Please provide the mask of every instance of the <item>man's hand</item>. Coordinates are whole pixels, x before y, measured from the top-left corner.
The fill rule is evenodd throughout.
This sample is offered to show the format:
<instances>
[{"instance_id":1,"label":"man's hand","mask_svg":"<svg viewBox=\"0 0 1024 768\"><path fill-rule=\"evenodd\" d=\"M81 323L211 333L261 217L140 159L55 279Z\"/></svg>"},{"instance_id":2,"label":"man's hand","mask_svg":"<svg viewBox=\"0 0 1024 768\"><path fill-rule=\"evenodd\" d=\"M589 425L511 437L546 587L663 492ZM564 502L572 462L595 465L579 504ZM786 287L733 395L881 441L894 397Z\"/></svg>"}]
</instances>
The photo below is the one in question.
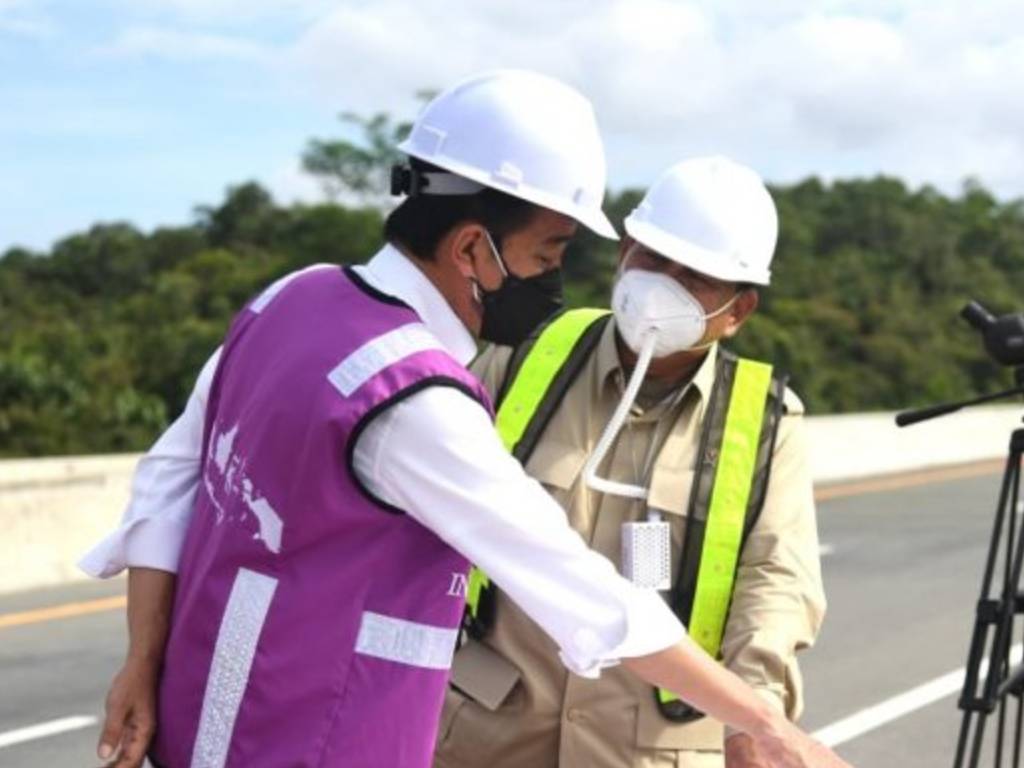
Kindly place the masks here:
<instances>
[{"instance_id":1,"label":"man's hand","mask_svg":"<svg viewBox=\"0 0 1024 768\"><path fill-rule=\"evenodd\" d=\"M156 721L156 692L159 669L150 662L129 658L114 678L106 698L106 715L98 747L98 754L101 760L109 760L109 768L139 768L142 764L155 731Z\"/></svg>"},{"instance_id":2,"label":"man's hand","mask_svg":"<svg viewBox=\"0 0 1024 768\"><path fill-rule=\"evenodd\" d=\"M737 733L726 739L724 752L725 758L725 768L768 768L769 764L764 760L755 740L746 733Z\"/></svg>"},{"instance_id":3,"label":"man's hand","mask_svg":"<svg viewBox=\"0 0 1024 768\"><path fill-rule=\"evenodd\" d=\"M853 768L825 746L802 731L779 714L765 729L753 736L756 746L755 754L760 754L763 765L767 768Z\"/></svg>"}]
</instances>

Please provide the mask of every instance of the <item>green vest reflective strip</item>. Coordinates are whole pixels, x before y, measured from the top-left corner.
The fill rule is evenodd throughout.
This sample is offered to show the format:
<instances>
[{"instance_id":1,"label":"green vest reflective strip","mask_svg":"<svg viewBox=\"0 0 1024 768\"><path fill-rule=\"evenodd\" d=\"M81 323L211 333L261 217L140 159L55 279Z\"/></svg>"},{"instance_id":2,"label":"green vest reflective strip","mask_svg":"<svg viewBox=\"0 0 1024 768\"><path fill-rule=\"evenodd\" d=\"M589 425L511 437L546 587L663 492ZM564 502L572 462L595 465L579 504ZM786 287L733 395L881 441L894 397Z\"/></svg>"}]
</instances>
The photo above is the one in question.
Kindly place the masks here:
<instances>
[{"instance_id":1,"label":"green vest reflective strip","mask_svg":"<svg viewBox=\"0 0 1024 768\"><path fill-rule=\"evenodd\" d=\"M473 565L470 570L468 581L466 599L466 611L470 620L474 622L484 621L480 614L483 594L490 588L490 581L486 574L480 569Z\"/></svg>"},{"instance_id":2,"label":"green vest reflective strip","mask_svg":"<svg viewBox=\"0 0 1024 768\"><path fill-rule=\"evenodd\" d=\"M718 657L734 586L738 559L743 540L768 397L772 382L772 366L739 358L736 365L715 473L688 626L688 634L712 657ZM668 691L659 689L659 700L664 703L679 698Z\"/></svg>"},{"instance_id":3,"label":"green vest reflective strip","mask_svg":"<svg viewBox=\"0 0 1024 768\"><path fill-rule=\"evenodd\" d=\"M605 321L610 315L608 310L582 308L562 312L541 329L502 395L496 417L496 427L505 447L524 464L555 407L596 344ZM491 622L493 609L485 598L490 588L489 577L474 566L470 571L467 590L467 627L473 634L482 634Z\"/></svg>"},{"instance_id":4,"label":"green vest reflective strip","mask_svg":"<svg viewBox=\"0 0 1024 768\"><path fill-rule=\"evenodd\" d=\"M543 329L504 397L496 415L496 427L506 448L512 453L520 441L556 376L569 358L578 341L596 320L608 314L607 310L589 309L578 309L564 312Z\"/></svg>"},{"instance_id":5,"label":"green vest reflective strip","mask_svg":"<svg viewBox=\"0 0 1024 768\"><path fill-rule=\"evenodd\" d=\"M692 637L712 656L718 655L733 587L758 448L772 372L771 366L750 360L739 360L726 420L722 446L714 483L712 498L689 630Z\"/></svg>"}]
</instances>

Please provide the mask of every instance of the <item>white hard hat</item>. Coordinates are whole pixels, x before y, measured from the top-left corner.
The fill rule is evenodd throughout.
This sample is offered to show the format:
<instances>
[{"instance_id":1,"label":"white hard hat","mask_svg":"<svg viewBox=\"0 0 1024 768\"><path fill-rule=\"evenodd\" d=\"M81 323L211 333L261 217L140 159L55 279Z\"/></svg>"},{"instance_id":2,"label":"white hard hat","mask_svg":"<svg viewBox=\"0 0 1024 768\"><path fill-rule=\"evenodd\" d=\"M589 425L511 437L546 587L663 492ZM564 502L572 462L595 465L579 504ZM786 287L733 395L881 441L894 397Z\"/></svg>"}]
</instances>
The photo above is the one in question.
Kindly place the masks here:
<instances>
[{"instance_id":1,"label":"white hard hat","mask_svg":"<svg viewBox=\"0 0 1024 768\"><path fill-rule=\"evenodd\" d=\"M477 75L441 93L427 104L415 122L408 138L397 148L411 156L484 185L569 216L600 235L614 239L618 236L601 208L606 182L606 164L603 146L591 104L582 94L553 78L522 70L499 70Z\"/></svg>"},{"instance_id":2,"label":"white hard hat","mask_svg":"<svg viewBox=\"0 0 1024 768\"><path fill-rule=\"evenodd\" d=\"M716 156L691 159L672 166L654 183L638 206L625 220L625 228L630 237L663 256L700 272L724 280L768 285L770 278L770 266L777 240L778 218L772 198L758 174L749 168L724 157Z\"/></svg>"}]
</instances>

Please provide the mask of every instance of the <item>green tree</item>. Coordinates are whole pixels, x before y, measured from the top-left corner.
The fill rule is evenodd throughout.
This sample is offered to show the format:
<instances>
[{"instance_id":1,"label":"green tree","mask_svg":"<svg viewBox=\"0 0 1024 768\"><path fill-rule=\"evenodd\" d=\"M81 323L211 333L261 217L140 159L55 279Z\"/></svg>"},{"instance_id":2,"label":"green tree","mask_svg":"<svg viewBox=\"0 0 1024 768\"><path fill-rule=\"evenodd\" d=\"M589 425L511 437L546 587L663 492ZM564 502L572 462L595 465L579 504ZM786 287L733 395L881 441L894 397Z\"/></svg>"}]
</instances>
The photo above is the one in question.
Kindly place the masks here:
<instances>
[{"instance_id":1,"label":"green tree","mask_svg":"<svg viewBox=\"0 0 1024 768\"><path fill-rule=\"evenodd\" d=\"M409 134L413 123L406 121L395 121L388 113L380 112L368 117L347 110L338 115L341 122L356 129L360 140L356 141L335 138L327 139L311 138L302 156L303 168L319 180L328 197L335 201L345 194L362 203L377 203L387 196L390 186L390 168L405 158L396 148ZM422 103L429 101L437 92L429 89L417 92L416 97Z\"/></svg>"}]
</instances>

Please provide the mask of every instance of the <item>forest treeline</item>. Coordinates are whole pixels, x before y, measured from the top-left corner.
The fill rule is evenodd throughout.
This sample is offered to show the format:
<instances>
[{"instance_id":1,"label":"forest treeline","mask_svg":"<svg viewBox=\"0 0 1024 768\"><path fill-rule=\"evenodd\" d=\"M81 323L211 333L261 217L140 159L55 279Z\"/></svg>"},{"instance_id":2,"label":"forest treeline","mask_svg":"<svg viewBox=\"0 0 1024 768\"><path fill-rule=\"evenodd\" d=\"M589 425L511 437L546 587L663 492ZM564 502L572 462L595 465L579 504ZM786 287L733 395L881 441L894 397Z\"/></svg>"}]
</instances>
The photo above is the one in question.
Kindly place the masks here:
<instances>
[{"instance_id":1,"label":"forest treeline","mask_svg":"<svg viewBox=\"0 0 1024 768\"><path fill-rule=\"evenodd\" d=\"M127 223L102 224L62 240L46 253L10 248L0 258L0 457L143 450L183 407L197 373L243 302L278 276L314 262L360 263L381 246L381 208L374 204L278 205L260 185L248 183L230 189L221 204L198 209L193 222L146 233ZM988 360L978 335L958 318L959 309L973 297L999 312L1024 310L1024 202L1001 202L978 184L968 182L958 196L948 196L928 187L912 190L896 178L827 182L814 179L772 189L782 226L771 287L763 292L761 307L733 349L784 366L811 413L895 409L1004 388L1011 374ZM607 305L617 257L616 244L583 233L572 243L565 265L569 303ZM640 190L611 194L606 209L617 224L639 200Z\"/></svg>"}]
</instances>

